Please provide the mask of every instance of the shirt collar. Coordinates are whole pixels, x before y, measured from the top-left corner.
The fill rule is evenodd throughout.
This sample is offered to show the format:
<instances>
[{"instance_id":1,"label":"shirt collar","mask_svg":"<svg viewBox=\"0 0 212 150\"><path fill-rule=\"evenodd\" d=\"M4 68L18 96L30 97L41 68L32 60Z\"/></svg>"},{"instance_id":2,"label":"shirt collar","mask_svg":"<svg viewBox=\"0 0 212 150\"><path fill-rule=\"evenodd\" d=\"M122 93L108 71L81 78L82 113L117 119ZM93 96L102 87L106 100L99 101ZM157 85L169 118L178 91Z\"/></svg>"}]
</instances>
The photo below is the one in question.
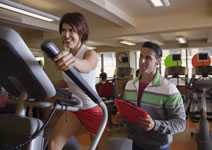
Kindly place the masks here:
<instances>
[{"instance_id":1,"label":"shirt collar","mask_svg":"<svg viewBox=\"0 0 212 150\"><path fill-rule=\"evenodd\" d=\"M157 70L155 75L153 79L148 85L149 86L160 86L161 80L161 76L158 70ZM139 73L139 76L134 79L133 84L137 84L136 83L138 84L139 82L139 80L141 76Z\"/></svg>"},{"instance_id":2,"label":"shirt collar","mask_svg":"<svg viewBox=\"0 0 212 150\"><path fill-rule=\"evenodd\" d=\"M161 76L158 70L157 70L153 80L151 81L151 85L154 86L160 86L161 80Z\"/></svg>"}]
</instances>

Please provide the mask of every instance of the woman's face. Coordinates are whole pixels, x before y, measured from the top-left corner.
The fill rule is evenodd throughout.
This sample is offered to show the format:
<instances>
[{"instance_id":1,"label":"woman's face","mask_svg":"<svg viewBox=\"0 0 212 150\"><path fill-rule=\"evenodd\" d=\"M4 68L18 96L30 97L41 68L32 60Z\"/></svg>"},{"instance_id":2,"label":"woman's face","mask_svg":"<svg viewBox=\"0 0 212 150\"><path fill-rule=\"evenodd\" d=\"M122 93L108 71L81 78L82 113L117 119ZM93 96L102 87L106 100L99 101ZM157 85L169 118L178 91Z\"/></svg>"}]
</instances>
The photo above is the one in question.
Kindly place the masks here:
<instances>
[{"instance_id":1,"label":"woman's face","mask_svg":"<svg viewBox=\"0 0 212 150\"><path fill-rule=\"evenodd\" d=\"M75 49L75 50L80 48L81 44L80 38L77 32L75 32L73 28L69 25L65 23L62 25L61 34L63 45L65 49L73 49L71 50Z\"/></svg>"},{"instance_id":2,"label":"woman's face","mask_svg":"<svg viewBox=\"0 0 212 150\"><path fill-rule=\"evenodd\" d=\"M139 66L141 74L146 73L155 73L156 69L160 62L160 58L157 58L156 54L152 49L148 48L142 48L140 52Z\"/></svg>"}]
</instances>

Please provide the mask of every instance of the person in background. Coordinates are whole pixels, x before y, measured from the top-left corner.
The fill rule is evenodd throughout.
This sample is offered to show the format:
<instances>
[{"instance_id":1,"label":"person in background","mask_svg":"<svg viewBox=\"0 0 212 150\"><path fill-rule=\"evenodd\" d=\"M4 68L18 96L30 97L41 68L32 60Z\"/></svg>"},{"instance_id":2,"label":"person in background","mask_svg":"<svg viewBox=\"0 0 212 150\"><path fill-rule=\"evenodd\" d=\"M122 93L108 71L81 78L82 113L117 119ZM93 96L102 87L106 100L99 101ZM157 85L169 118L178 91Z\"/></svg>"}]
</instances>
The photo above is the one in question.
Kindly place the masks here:
<instances>
[{"instance_id":1,"label":"person in background","mask_svg":"<svg viewBox=\"0 0 212 150\"><path fill-rule=\"evenodd\" d=\"M161 60L162 54L162 49L156 44L152 42L145 42L142 47L140 51L140 56L139 65L140 75L132 82L128 85L128 89L124 91L123 99L133 101L137 106L145 110L149 114L145 117L138 118L137 122L133 124L128 122L128 135L133 141L133 150L169 150L172 139L173 134L183 132L186 126L186 116L181 95L174 84L171 83L160 75L158 68ZM120 114L117 115L120 116Z\"/></svg>"},{"instance_id":2,"label":"person in background","mask_svg":"<svg viewBox=\"0 0 212 150\"><path fill-rule=\"evenodd\" d=\"M101 72L99 76L100 80L100 83L105 83L107 80L107 74L105 72Z\"/></svg>"},{"instance_id":3,"label":"person in background","mask_svg":"<svg viewBox=\"0 0 212 150\"><path fill-rule=\"evenodd\" d=\"M84 44L88 37L89 32L87 23L83 15L77 12L68 13L63 16L62 17L59 24L59 31L63 44L64 51L61 52L54 61L57 67L62 72L63 80L57 84L61 87L66 88L72 93L78 96L83 103L83 107L80 111L76 112L64 112L57 121L53 129L53 132L50 138L49 143L48 150L61 150L67 142L70 137L79 135L87 132L93 137L96 133L99 127L101 121L103 117L103 113L100 107L96 104L75 84L63 71L67 70L71 66L75 67L79 71L81 75L87 82L94 91L95 89L95 79L96 75L95 69L97 65L97 55L95 51L86 49Z\"/></svg>"},{"instance_id":4,"label":"person in background","mask_svg":"<svg viewBox=\"0 0 212 150\"><path fill-rule=\"evenodd\" d=\"M98 95L104 99L102 100L106 100L109 99L113 97L113 80L107 80L107 74L105 72L101 72L99 76L100 80L96 85L96 89L98 94L100 94Z\"/></svg>"}]
</instances>

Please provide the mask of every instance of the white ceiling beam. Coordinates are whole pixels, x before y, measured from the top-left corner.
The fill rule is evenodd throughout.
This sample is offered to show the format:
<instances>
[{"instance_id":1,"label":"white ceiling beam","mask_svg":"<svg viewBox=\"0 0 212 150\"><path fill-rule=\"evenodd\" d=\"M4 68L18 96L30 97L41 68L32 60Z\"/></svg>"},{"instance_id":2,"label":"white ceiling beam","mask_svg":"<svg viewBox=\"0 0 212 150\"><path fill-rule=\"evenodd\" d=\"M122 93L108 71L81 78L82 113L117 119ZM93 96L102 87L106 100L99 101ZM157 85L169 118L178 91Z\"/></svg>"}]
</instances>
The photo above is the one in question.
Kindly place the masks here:
<instances>
[{"instance_id":1,"label":"white ceiling beam","mask_svg":"<svg viewBox=\"0 0 212 150\"><path fill-rule=\"evenodd\" d=\"M68 0L72 3L79 6L80 7L95 14L108 20L116 24L121 26L134 27L136 26L135 19L124 12L124 11L117 7L113 4L107 0Z\"/></svg>"},{"instance_id":2,"label":"white ceiling beam","mask_svg":"<svg viewBox=\"0 0 212 150\"><path fill-rule=\"evenodd\" d=\"M110 27L106 28L103 30L98 28L94 28L93 30L92 37L93 40L97 39L110 38L120 37L124 36L145 35L161 33L175 32L182 31L195 30L199 30L212 27L212 20L210 16L200 16L184 15L183 17L179 14L180 15L166 17L166 16L158 18L148 19L149 18L138 19L137 26L137 28L124 28L126 29L115 27ZM182 24L178 23L180 22L184 22Z\"/></svg>"}]
</instances>

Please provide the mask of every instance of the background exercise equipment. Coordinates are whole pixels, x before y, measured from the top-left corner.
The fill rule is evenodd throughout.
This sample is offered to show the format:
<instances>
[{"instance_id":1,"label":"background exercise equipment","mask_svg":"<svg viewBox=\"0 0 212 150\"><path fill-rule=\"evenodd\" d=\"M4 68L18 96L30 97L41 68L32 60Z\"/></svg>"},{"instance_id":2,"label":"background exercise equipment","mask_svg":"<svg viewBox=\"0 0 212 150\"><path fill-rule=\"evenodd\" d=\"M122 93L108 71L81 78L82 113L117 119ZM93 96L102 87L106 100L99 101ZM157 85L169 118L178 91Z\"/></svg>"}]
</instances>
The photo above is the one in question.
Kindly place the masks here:
<instances>
[{"instance_id":1,"label":"background exercise equipment","mask_svg":"<svg viewBox=\"0 0 212 150\"><path fill-rule=\"evenodd\" d=\"M191 99L191 104L189 112L192 121L198 121L199 119L199 128L197 133L191 133L192 136L194 136L197 142L198 150L207 150L212 149L212 145L211 132L210 134L208 119L210 119L212 111L211 110L212 102L211 97L212 99L212 79L208 76L212 73L210 67L211 69L210 63L211 61L209 56L205 53L199 53L195 55L194 55L192 59L193 70L192 71L192 78L190 84L190 88L191 90L189 98Z\"/></svg>"},{"instance_id":2,"label":"background exercise equipment","mask_svg":"<svg viewBox=\"0 0 212 150\"><path fill-rule=\"evenodd\" d=\"M193 122L197 122L200 118L201 112L201 106L202 108L201 101L201 97L202 89L204 88L204 84L199 85L199 87L195 84L199 82L204 82L209 83L212 81L211 77L212 73L212 66L210 66L210 62L211 62L209 55L206 53L196 53L192 58L192 63L193 67L192 72L192 78L189 85L190 85L191 93L189 97L191 101L190 109L189 110L189 114ZM212 89L207 89L207 95L206 99L207 115L207 119L212 119Z\"/></svg>"},{"instance_id":3,"label":"background exercise equipment","mask_svg":"<svg viewBox=\"0 0 212 150\"><path fill-rule=\"evenodd\" d=\"M165 65L165 77L172 82L174 82L176 85L182 96L186 113L187 115L188 113L189 108L190 104L190 101L189 101L187 93L188 93L188 73L186 69L182 64L181 54L171 54L167 56L164 61Z\"/></svg>"}]
</instances>

